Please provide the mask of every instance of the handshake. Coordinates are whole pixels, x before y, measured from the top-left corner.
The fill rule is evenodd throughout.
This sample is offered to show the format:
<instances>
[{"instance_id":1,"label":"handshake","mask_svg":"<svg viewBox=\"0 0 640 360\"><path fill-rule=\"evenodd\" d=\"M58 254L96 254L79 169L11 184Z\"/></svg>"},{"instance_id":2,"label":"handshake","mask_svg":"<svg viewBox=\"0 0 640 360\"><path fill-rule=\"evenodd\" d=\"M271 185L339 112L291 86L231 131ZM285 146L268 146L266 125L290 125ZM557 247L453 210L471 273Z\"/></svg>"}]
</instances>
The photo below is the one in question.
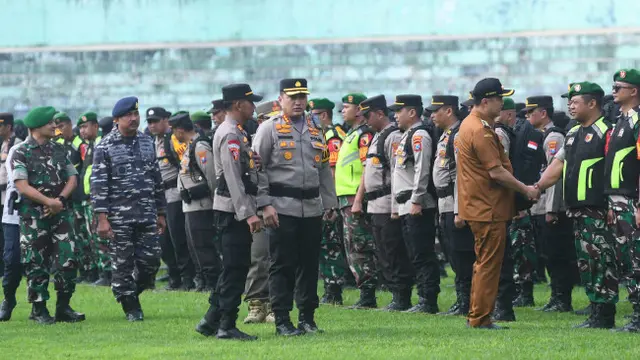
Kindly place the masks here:
<instances>
[{"instance_id":1,"label":"handshake","mask_svg":"<svg viewBox=\"0 0 640 360\"><path fill-rule=\"evenodd\" d=\"M525 196L531 201L537 202L540 198L541 196L541 192L536 183L535 185L531 185L525 186L526 191L522 194Z\"/></svg>"}]
</instances>

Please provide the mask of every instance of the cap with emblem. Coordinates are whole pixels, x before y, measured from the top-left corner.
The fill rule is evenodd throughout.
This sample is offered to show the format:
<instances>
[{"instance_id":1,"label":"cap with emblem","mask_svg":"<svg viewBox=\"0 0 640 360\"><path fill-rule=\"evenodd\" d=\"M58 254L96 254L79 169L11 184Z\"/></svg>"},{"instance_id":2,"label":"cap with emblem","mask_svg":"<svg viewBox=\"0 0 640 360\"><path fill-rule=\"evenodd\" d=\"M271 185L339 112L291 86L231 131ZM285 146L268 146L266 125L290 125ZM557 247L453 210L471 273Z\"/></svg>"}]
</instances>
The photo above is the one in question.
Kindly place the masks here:
<instances>
[{"instance_id":1,"label":"cap with emblem","mask_svg":"<svg viewBox=\"0 0 640 360\"><path fill-rule=\"evenodd\" d=\"M516 105L513 99L506 97L507 98L503 98L503 105L502 110L516 110Z\"/></svg>"},{"instance_id":2,"label":"cap with emblem","mask_svg":"<svg viewBox=\"0 0 640 360\"><path fill-rule=\"evenodd\" d=\"M342 103L345 104L351 104L358 105L367 98L364 94L360 93L351 93L342 97Z\"/></svg>"},{"instance_id":3,"label":"cap with emblem","mask_svg":"<svg viewBox=\"0 0 640 360\"><path fill-rule=\"evenodd\" d=\"M360 103L359 107L361 112L365 114L370 111L381 110L387 110L387 103L386 99L384 95L378 95L366 99Z\"/></svg>"},{"instance_id":4,"label":"cap with emblem","mask_svg":"<svg viewBox=\"0 0 640 360\"><path fill-rule=\"evenodd\" d=\"M223 87L222 89L223 97L223 102L229 102L239 100L247 100L253 102L257 102L262 100L264 98L262 96L254 94L252 90L248 84L231 84Z\"/></svg>"},{"instance_id":5,"label":"cap with emblem","mask_svg":"<svg viewBox=\"0 0 640 360\"><path fill-rule=\"evenodd\" d=\"M335 103L326 98L314 98L316 99L311 99L308 103L310 110L325 110L330 111L334 109L335 107Z\"/></svg>"},{"instance_id":6,"label":"cap with emblem","mask_svg":"<svg viewBox=\"0 0 640 360\"><path fill-rule=\"evenodd\" d=\"M2 113L0 113L0 125L13 125L14 123L14 117L12 113L4 112Z\"/></svg>"},{"instance_id":7,"label":"cap with emblem","mask_svg":"<svg viewBox=\"0 0 640 360\"><path fill-rule=\"evenodd\" d=\"M613 79L614 81L627 83L636 86L640 86L640 72L635 69L621 69L614 74Z\"/></svg>"},{"instance_id":8,"label":"cap with emblem","mask_svg":"<svg viewBox=\"0 0 640 360\"><path fill-rule=\"evenodd\" d=\"M77 125L78 127L83 124L89 122L93 122L97 123L98 121L97 115L95 112L89 111L80 115L80 116L77 121Z\"/></svg>"},{"instance_id":9,"label":"cap with emblem","mask_svg":"<svg viewBox=\"0 0 640 360\"><path fill-rule=\"evenodd\" d=\"M280 91L285 93L286 95L291 96L299 94L310 94L307 87L307 80L300 78L295 78L291 79L284 79L280 81Z\"/></svg>"},{"instance_id":10,"label":"cap with emblem","mask_svg":"<svg viewBox=\"0 0 640 360\"><path fill-rule=\"evenodd\" d=\"M432 95L431 104L425 109L432 112L437 110L444 106L451 106L457 109L458 107L459 99L457 96L443 95Z\"/></svg>"},{"instance_id":11,"label":"cap with emblem","mask_svg":"<svg viewBox=\"0 0 640 360\"><path fill-rule=\"evenodd\" d=\"M516 92L512 89L505 89L498 78L486 78L479 81L476 85L471 93L475 99L480 99L499 96L503 97L507 96L511 96Z\"/></svg>"},{"instance_id":12,"label":"cap with emblem","mask_svg":"<svg viewBox=\"0 0 640 360\"><path fill-rule=\"evenodd\" d=\"M387 108L395 112L399 110L404 107L423 107L422 99L420 95L409 94L397 95L393 104Z\"/></svg>"},{"instance_id":13,"label":"cap with emblem","mask_svg":"<svg viewBox=\"0 0 640 360\"><path fill-rule=\"evenodd\" d=\"M69 116L64 112L58 111L53 117L53 119L57 125L58 124L64 122L71 122L71 120Z\"/></svg>"},{"instance_id":14,"label":"cap with emblem","mask_svg":"<svg viewBox=\"0 0 640 360\"><path fill-rule=\"evenodd\" d=\"M591 95L604 96L604 90L597 84L584 81L586 82L581 82L573 83L568 93L568 97L571 98L578 95Z\"/></svg>"},{"instance_id":15,"label":"cap with emblem","mask_svg":"<svg viewBox=\"0 0 640 360\"><path fill-rule=\"evenodd\" d=\"M224 110L224 101L221 99L216 99L216 100L211 101L212 105L211 109L208 110L208 113L216 114L217 113Z\"/></svg>"},{"instance_id":16,"label":"cap with emblem","mask_svg":"<svg viewBox=\"0 0 640 360\"><path fill-rule=\"evenodd\" d=\"M112 111L112 117L116 118L124 116L131 112L138 111L138 98L132 96L130 97L126 97L121 99L117 101Z\"/></svg>"},{"instance_id":17,"label":"cap with emblem","mask_svg":"<svg viewBox=\"0 0 640 360\"><path fill-rule=\"evenodd\" d=\"M187 127L191 128L192 126L192 121L190 116L188 112L183 112L181 111L171 116L168 121L170 126L173 128L182 128Z\"/></svg>"},{"instance_id":18,"label":"cap with emblem","mask_svg":"<svg viewBox=\"0 0 640 360\"><path fill-rule=\"evenodd\" d=\"M464 101L461 105L467 107L467 108L473 106L474 104L474 100L473 96L471 92L469 92L468 99Z\"/></svg>"},{"instance_id":19,"label":"cap with emblem","mask_svg":"<svg viewBox=\"0 0 640 360\"><path fill-rule=\"evenodd\" d=\"M553 108L553 98L550 96L534 96L532 97L528 97L525 102L525 111L531 111L537 108Z\"/></svg>"},{"instance_id":20,"label":"cap with emblem","mask_svg":"<svg viewBox=\"0 0 640 360\"><path fill-rule=\"evenodd\" d=\"M25 126L30 129L39 128L48 124L53 120L56 114L56 110L52 107L48 106L46 107L37 107L32 109L25 117L23 121Z\"/></svg>"},{"instance_id":21,"label":"cap with emblem","mask_svg":"<svg viewBox=\"0 0 640 360\"><path fill-rule=\"evenodd\" d=\"M152 107L146 110L146 118L148 123L151 122L151 123L162 120L163 119L171 117L171 113L162 107Z\"/></svg>"},{"instance_id":22,"label":"cap with emblem","mask_svg":"<svg viewBox=\"0 0 640 360\"><path fill-rule=\"evenodd\" d=\"M191 121L195 123L200 122L208 122L212 121L210 116L207 112L200 110L201 111L196 111L190 114L190 117Z\"/></svg>"}]
</instances>

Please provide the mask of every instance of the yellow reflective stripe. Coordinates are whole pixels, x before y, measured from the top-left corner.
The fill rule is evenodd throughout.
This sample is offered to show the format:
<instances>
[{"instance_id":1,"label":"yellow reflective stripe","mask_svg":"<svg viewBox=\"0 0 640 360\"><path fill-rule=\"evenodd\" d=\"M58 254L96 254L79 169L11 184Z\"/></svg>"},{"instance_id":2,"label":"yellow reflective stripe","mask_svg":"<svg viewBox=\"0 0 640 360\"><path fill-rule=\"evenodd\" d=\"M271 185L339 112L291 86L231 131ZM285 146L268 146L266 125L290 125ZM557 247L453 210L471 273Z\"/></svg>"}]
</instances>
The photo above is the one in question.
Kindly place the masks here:
<instances>
[{"instance_id":1,"label":"yellow reflective stripe","mask_svg":"<svg viewBox=\"0 0 640 360\"><path fill-rule=\"evenodd\" d=\"M593 170L591 167L605 158L601 157L600 158L588 159L581 162L579 172L578 181L577 200L582 201L586 200L586 194L587 186L592 189L592 180ZM586 178L588 174L588 179Z\"/></svg>"},{"instance_id":2,"label":"yellow reflective stripe","mask_svg":"<svg viewBox=\"0 0 640 360\"><path fill-rule=\"evenodd\" d=\"M92 165L89 165L87 168L83 181L84 191L85 194L88 195L90 194L90 179L92 171Z\"/></svg>"},{"instance_id":3,"label":"yellow reflective stripe","mask_svg":"<svg viewBox=\"0 0 640 360\"><path fill-rule=\"evenodd\" d=\"M620 150L616 153L614 157L613 162L611 173L611 177L610 181L612 189L617 189L620 187L620 183L624 180L622 175L623 165L623 161L625 157L635 149L635 145L630 147L624 148Z\"/></svg>"}]
</instances>

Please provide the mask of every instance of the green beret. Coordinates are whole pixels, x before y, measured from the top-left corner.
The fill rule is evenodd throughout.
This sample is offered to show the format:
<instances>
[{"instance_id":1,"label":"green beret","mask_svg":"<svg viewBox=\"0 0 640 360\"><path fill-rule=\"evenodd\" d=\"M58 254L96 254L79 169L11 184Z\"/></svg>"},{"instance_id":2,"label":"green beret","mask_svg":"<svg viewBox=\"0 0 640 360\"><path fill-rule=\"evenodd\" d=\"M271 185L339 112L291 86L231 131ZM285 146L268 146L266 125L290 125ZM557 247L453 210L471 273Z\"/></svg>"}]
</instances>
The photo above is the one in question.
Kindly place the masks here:
<instances>
[{"instance_id":1,"label":"green beret","mask_svg":"<svg viewBox=\"0 0 640 360\"><path fill-rule=\"evenodd\" d=\"M51 122L56 114L56 111L53 107L50 106L46 107L38 107L34 108L25 116L24 120L24 124L27 128L32 129L39 128L44 126Z\"/></svg>"},{"instance_id":2,"label":"green beret","mask_svg":"<svg viewBox=\"0 0 640 360\"><path fill-rule=\"evenodd\" d=\"M517 108L513 99L509 97L504 97L503 100L503 105L502 110L514 110Z\"/></svg>"},{"instance_id":3,"label":"green beret","mask_svg":"<svg viewBox=\"0 0 640 360\"><path fill-rule=\"evenodd\" d=\"M367 99L367 98L364 94L360 93L352 93L345 95L342 99L342 103L345 103L358 105L363 101Z\"/></svg>"},{"instance_id":4,"label":"green beret","mask_svg":"<svg viewBox=\"0 0 640 360\"><path fill-rule=\"evenodd\" d=\"M71 120L69 116L64 112L58 112L53 116L53 120L57 123L64 122L66 121L71 122ZM26 118L25 119L26 121Z\"/></svg>"},{"instance_id":5,"label":"green beret","mask_svg":"<svg viewBox=\"0 0 640 360\"><path fill-rule=\"evenodd\" d=\"M637 86L640 86L640 72L635 69L622 69L617 72L613 75L613 80L630 84Z\"/></svg>"},{"instance_id":6,"label":"green beret","mask_svg":"<svg viewBox=\"0 0 640 360\"><path fill-rule=\"evenodd\" d=\"M586 82L579 82L573 83L569 91L568 96L570 100L573 96L582 95L595 95L604 96L604 90L597 84L584 81Z\"/></svg>"},{"instance_id":7,"label":"green beret","mask_svg":"<svg viewBox=\"0 0 640 360\"><path fill-rule=\"evenodd\" d=\"M174 117L181 114L189 114L189 112L184 110L180 110L170 115L172 116L169 117Z\"/></svg>"},{"instance_id":8,"label":"green beret","mask_svg":"<svg viewBox=\"0 0 640 360\"><path fill-rule=\"evenodd\" d=\"M17 119L15 120L14 121L14 126L17 125L24 125L24 123L22 119Z\"/></svg>"},{"instance_id":9,"label":"green beret","mask_svg":"<svg viewBox=\"0 0 640 360\"><path fill-rule=\"evenodd\" d=\"M314 98L316 99L311 99L308 103L310 109L313 110L315 109L320 110L326 110L330 111L334 109L335 108L335 104L333 102L326 98ZM358 101L358 105L360 102L362 101Z\"/></svg>"},{"instance_id":10,"label":"green beret","mask_svg":"<svg viewBox=\"0 0 640 360\"><path fill-rule=\"evenodd\" d=\"M211 115L204 111L196 111L192 113L191 112L190 117L192 122L207 121L211 121Z\"/></svg>"},{"instance_id":11,"label":"green beret","mask_svg":"<svg viewBox=\"0 0 640 360\"><path fill-rule=\"evenodd\" d=\"M93 122L98 123L97 114L94 112L89 111L82 114L79 118L77 122L77 126L79 126L85 123L89 122Z\"/></svg>"}]
</instances>

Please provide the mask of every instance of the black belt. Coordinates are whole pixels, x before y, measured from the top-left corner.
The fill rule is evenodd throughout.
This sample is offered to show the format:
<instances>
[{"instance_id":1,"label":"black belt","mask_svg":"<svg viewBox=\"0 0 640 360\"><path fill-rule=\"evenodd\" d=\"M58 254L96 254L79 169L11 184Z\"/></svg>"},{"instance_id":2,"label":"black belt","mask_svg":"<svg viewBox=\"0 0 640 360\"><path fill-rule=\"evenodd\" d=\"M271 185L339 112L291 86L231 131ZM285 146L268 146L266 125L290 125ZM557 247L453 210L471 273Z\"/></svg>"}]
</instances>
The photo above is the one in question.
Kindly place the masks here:
<instances>
[{"instance_id":1,"label":"black belt","mask_svg":"<svg viewBox=\"0 0 640 360\"><path fill-rule=\"evenodd\" d=\"M369 192L366 192L364 196L364 200L368 202L368 201L372 201L381 197L391 194L391 187L389 186L385 186L377 190Z\"/></svg>"},{"instance_id":2,"label":"black belt","mask_svg":"<svg viewBox=\"0 0 640 360\"><path fill-rule=\"evenodd\" d=\"M175 179L171 180L170 180L163 182L164 189L167 190L178 187L177 186L177 182L178 178L176 177Z\"/></svg>"},{"instance_id":3,"label":"black belt","mask_svg":"<svg viewBox=\"0 0 640 360\"><path fill-rule=\"evenodd\" d=\"M444 198L455 195L454 194L454 184L450 184L444 187L436 187L436 194L438 198Z\"/></svg>"},{"instance_id":4,"label":"black belt","mask_svg":"<svg viewBox=\"0 0 640 360\"><path fill-rule=\"evenodd\" d=\"M269 189L269 195L275 197L286 197L293 198L301 200L308 199L314 199L319 197L319 187L314 188L306 189L291 187L279 184L270 184Z\"/></svg>"}]
</instances>

